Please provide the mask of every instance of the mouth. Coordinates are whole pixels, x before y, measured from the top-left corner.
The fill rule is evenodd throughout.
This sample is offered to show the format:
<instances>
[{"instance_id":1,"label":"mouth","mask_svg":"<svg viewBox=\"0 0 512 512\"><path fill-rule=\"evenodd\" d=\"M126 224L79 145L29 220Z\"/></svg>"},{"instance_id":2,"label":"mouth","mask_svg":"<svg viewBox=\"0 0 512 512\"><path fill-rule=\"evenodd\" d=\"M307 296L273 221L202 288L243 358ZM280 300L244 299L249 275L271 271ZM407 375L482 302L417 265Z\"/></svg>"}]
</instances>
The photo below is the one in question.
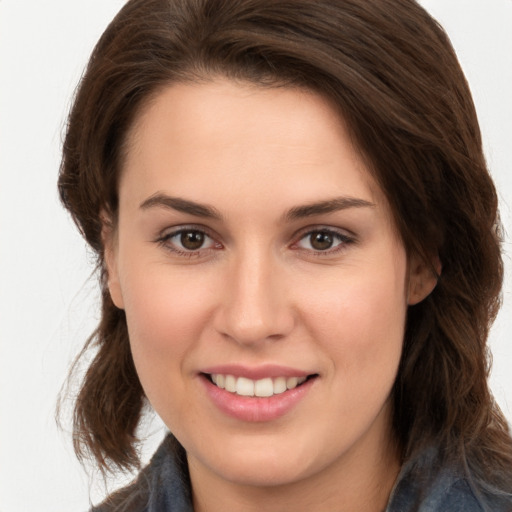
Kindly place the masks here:
<instances>
[{"instance_id":1,"label":"mouth","mask_svg":"<svg viewBox=\"0 0 512 512\"><path fill-rule=\"evenodd\" d=\"M219 388L239 396L250 397L266 398L281 394L287 391L295 389L301 386L306 382L317 377L318 373L306 376L292 376L288 377L284 376L272 377L268 377L256 380L244 377L238 377L229 374L213 373L212 374L205 373L201 374L214 385Z\"/></svg>"}]
</instances>

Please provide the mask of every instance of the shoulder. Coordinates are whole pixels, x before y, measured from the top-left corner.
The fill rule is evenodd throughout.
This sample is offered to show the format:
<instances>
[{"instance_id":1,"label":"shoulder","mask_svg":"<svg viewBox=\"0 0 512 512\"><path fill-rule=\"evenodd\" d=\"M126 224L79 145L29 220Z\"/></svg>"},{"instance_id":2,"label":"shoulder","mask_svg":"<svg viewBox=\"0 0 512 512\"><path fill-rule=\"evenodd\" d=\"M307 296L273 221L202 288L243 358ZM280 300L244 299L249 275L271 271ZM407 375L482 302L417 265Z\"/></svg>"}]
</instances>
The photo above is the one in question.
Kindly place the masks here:
<instances>
[{"instance_id":1,"label":"shoulder","mask_svg":"<svg viewBox=\"0 0 512 512\"><path fill-rule=\"evenodd\" d=\"M104 502L97 506L92 508L90 512L147 512L148 497L149 495L146 485L141 485L140 475L136 482L110 495Z\"/></svg>"},{"instance_id":2,"label":"shoulder","mask_svg":"<svg viewBox=\"0 0 512 512\"><path fill-rule=\"evenodd\" d=\"M391 496L386 512L447 512L512 512L512 497L508 495L491 495L480 491L474 483L472 477L457 464L441 464L434 451L430 450L414 460L404 465Z\"/></svg>"},{"instance_id":3,"label":"shoulder","mask_svg":"<svg viewBox=\"0 0 512 512\"><path fill-rule=\"evenodd\" d=\"M468 477L458 477L449 483L444 489L440 489L426 500L425 505L425 511L443 511L448 510L452 512L512 512L512 496L486 494L477 490Z\"/></svg>"},{"instance_id":4,"label":"shoulder","mask_svg":"<svg viewBox=\"0 0 512 512\"><path fill-rule=\"evenodd\" d=\"M428 495L422 504L422 509L435 511L440 511L449 510L452 512L486 512L490 509L487 509L481 498L477 497L471 486L466 478L461 477L455 478L449 476L446 482L440 481L440 485L435 486Z\"/></svg>"},{"instance_id":5,"label":"shoulder","mask_svg":"<svg viewBox=\"0 0 512 512\"><path fill-rule=\"evenodd\" d=\"M190 485L184 452L173 436L168 435L157 450L150 463L140 473L135 481L130 485L110 495L102 504L92 508L90 512L192 512Z\"/></svg>"}]
</instances>

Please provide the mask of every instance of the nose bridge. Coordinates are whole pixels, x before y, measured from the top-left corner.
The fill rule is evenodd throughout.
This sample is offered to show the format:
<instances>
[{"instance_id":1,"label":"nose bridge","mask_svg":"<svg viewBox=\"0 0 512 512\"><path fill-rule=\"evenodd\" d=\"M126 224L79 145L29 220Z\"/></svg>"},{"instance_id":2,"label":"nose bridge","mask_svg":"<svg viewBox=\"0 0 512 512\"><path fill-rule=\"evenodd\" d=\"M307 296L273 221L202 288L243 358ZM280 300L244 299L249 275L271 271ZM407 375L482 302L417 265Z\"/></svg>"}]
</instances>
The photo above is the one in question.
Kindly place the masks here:
<instances>
[{"instance_id":1,"label":"nose bridge","mask_svg":"<svg viewBox=\"0 0 512 512\"><path fill-rule=\"evenodd\" d=\"M246 245L234 254L232 259L226 285L226 292L223 297L220 315L221 321L218 328L222 333L242 344L252 344L271 339L277 340L288 334L293 325L293 317L290 306L287 302L283 279L280 275L278 257L268 248L263 247L257 243L246 244Z\"/></svg>"}]
</instances>

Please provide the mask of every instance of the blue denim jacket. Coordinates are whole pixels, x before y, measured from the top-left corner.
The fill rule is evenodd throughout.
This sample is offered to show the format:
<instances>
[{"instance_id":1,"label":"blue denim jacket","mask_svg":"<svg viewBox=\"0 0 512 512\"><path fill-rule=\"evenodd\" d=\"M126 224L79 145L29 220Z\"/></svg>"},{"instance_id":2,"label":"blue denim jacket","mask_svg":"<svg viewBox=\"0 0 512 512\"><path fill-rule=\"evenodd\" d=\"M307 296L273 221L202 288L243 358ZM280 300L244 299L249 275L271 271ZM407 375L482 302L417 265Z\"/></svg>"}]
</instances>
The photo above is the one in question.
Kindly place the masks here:
<instances>
[{"instance_id":1,"label":"blue denim jacket","mask_svg":"<svg viewBox=\"0 0 512 512\"><path fill-rule=\"evenodd\" d=\"M419 457L405 464L400 473L393 489L387 506L384 512L512 512L512 496L500 498L486 497L478 493L462 470L451 467L436 468L436 450L427 450ZM149 465L143 470L133 485L118 492L103 504L91 510L91 512L193 512L190 483L185 461L180 461L180 456L176 455L174 439L169 435L160 446Z\"/></svg>"}]
</instances>

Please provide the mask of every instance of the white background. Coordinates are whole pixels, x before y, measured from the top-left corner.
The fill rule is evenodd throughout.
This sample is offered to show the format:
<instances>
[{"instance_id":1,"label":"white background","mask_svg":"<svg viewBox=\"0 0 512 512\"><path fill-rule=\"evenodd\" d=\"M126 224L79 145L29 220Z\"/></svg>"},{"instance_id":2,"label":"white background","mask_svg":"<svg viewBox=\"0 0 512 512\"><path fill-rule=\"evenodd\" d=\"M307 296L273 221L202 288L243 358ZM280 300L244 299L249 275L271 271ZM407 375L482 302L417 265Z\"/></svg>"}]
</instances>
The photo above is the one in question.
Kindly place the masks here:
<instances>
[{"instance_id":1,"label":"white background","mask_svg":"<svg viewBox=\"0 0 512 512\"><path fill-rule=\"evenodd\" d=\"M88 510L90 496L95 500L104 492L100 485L93 486L72 453L69 432L60 432L55 425L54 412L56 398L71 361L94 326L97 318L96 280L89 277L92 270L91 257L57 199L56 184L64 122L73 91L95 41L122 4L123 0L0 0L0 512L75 512ZM500 193L502 219L509 232L505 243L507 275L503 309L491 335L494 364L491 380L492 388L508 419L512 422L512 282L512 0L423 0L424 4L446 28L458 53L473 91L484 137L486 154ZM145 451L145 458L152 451L162 433L156 433ZM150 430L159 430L157 421Z\"/></svg>"}]
</instances>

